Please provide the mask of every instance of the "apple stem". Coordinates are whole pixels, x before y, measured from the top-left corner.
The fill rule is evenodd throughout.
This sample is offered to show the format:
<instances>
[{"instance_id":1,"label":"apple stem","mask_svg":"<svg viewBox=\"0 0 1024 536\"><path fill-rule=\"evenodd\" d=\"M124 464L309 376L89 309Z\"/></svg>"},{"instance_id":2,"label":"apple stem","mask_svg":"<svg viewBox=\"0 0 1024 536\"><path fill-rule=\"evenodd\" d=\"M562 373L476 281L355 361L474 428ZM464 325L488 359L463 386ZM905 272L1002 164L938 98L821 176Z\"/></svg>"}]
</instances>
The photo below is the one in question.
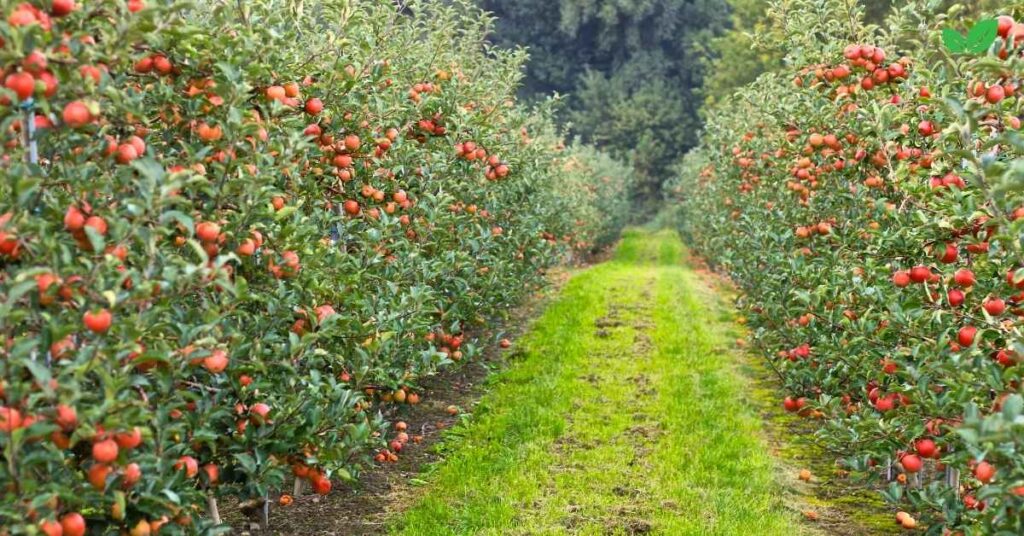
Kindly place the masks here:
<instances>
[{"instance_id":1,"label":"apple stem","mask_svg":"<svg viewBox=\"0 0 1024 536\"><path fill-rule=\"evenodd\" d=\"M207 507L208 513L211 519L215 524L219 525L221 521L217 500L215 496L211 493L207 497Z\"/></svg>"}]
</instances>

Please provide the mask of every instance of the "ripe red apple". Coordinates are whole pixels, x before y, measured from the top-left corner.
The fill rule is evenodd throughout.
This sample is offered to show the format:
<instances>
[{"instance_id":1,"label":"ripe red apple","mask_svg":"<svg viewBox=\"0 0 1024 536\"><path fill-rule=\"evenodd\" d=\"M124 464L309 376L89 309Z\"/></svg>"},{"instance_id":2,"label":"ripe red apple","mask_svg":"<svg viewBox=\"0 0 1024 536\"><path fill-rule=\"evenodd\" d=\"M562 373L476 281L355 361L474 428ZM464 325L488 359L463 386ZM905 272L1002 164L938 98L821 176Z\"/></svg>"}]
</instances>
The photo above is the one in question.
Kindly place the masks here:
<instances>
[{"instance_id":1,"label":"ripe red apple","mask_svg":"<svg viewBox=\"0 0 1024 536\"><path fill-rule=\"evenodd\" d=\"M328 318L333 315L337 314L335 310L331 305L326 304L317 307L314 309L315 315L316 313L318 323L322 323Z\"/></svg>"},{"instance_id":2,"label":"ripe red apple","mask_svg":"<svg viewBox=\"0 0 1024 536\"><path fill-rule=\"evenodd\" d=\"M22 61L22 66L25 71L36 75L40 74L46 70L48 65L48 61L45 55L38 51L31 51Z\"/></svg>"},{"instance_id":3,"label":"ripe red apple","mask_svg":"<svg viewBox=\"0 0 1024 536\"><path fill-rule=\"evenodd\" d=\"M315 492L319 495L323 496L329 494L331 490L332 486L330 479L322 475L318 474L312 481L312 487Z\"/></svg>"},{"instance_id":4,"label":"ripe red apple","mask_svg":"<svg viewBox=\"0 0 1024 536\"><path fill-rule=\"evenodd\" d=\"M185 470L187 478L193 478L198 474L199 468L197 460L191 456L185 455L180 457L175 463L173 467L177 471Z\"/></svg>"},{"instance_id":5,"label":"ripe red apple","mask_svg":"<svg viewBox=\"0 0 1024 536\"><path fill-rule=\"evenodd\" d=\"M198 224L195 226L196 235L201 241L208 242L216 242L221 230L219 225L213 222L206 221Z\"/></svg>"},{"instance_id":6,"label":"ripe red apple","mask_svg":"<svg viewBox=\"0 0 1024 536\"><path fill-rule=\"evenodd\" d=\"M874 404L876 410L883 413L891 410L895 407L895 403L893 398L889 396L879 396Z\"/></svg>"},{"instance_id":7,"label":"ripe red apple","mask_svg":"<svg viewBox=\"0 0 1024 536\"><path fill-rule=\"evenodd\" d=\"M306 101L304 108L307 113L311 115L316 115L320 114L323 109L323 104L320 98L311 98Z\"/></svg>"},{"instance_id":8,"label":"ripe red apple","mask_svg":"<svg viewBox=\"0 0 1024 536\"><path fill-rule=\"evenodd\" d=\"M922 265L918 265L911 268L910 273L910 278L913 282L918 283L923 283L927 281L931 275L931 270L927 267Z\"/></svg>"},{"instance_id":9,"label":"ripe red apple","mask_svg":"<svg viewBox=\"0 0 1024 536\"><path fill-rule=\"evenodd\" d=\"M114 439L120 448L126 450L130 450L138 447L142 442L142 430L138 427L133 427L132 431L121 432L114 435Z\"/></svg>"},{"instance_id":10,"label":"ripe red apple","mask_svg":"<svg viewBox=\"0 0 1024 536\"><path fill-rule=\"evenodd\" d=\"M1005 98L1005 92L1004 87L998 84L994 84L988 88L985 94L985 99L988 103L993 104L997 104Z\"/></svg>"},{"instance_id":11,"label":"ripe red apple","mask_svg":"<svg viewBox=\"0 0 1024 536\"><path fill-rule=\"evenodd\" d=\"M360 207L358 202L354 200L346 200L343 205L345 212L351 216L359 215L360 211Z\"/></svg>"},{"instance_id":12,"label":"ripe red apple","mask_svg":"<svg viewBox=\"0 0 1024 536\"><path fill-rule=\"evenodd\" d=\"M80 128L92 122L93 118L92 114L87 106L82 101L72 101L63 108L62 117L64 124L72 128Z\"/></svg>"},{"instance_id":13,"label":"ripe red apple","mask_svg":"<svg viewBox=\"0 0 1024 536\"><path fill-rule=\"evenodd\" d=\"M214 485L219 482L219 468L216 464L210 463L203 466L202 468L208 480L209 484Z\"/></svg>"},{"instance_id":14,"label":"ripe red apple","mask_svg":"<svg viewBox=\"0 0 1024 536\"><path fill-rule=\"evenodd\" d=\"M919 455L925 458L932 458L938 453L938 449L933 439L923 438L917 440L915 444L915 448Z\"/></svg>"},{"instance_id":15,"label":"ripe red apple","mask_svg":"<svg viewBox=\"0 0 1024 536\"><path fill-rule=\"evenodd\" d=\"M173 66L171 62L166 56L161 55L157 55L153 57L153 67L159 74L166 75L171 73L173 69Z\"/></svg>"},{"instance_id":16,"label":"ripe red apple","mask_svg":"<svg viewBox=\"0 0 1024 536\"><path fill-rule=\"evenodd\" d=\"M918 126L918 132L923 136L930 136L935 132L934 126L932 122L927 120L922 120Z\"/></svg>"},{"instance_id":17,"label":"ripe red apple","mask_svg":"<svg viewBox=\"0 0 1024 536\"><path fill-rule=\"evenodd\" d=\"M129 488L133 486L141 479L142 473L140 466L136 463L133 462L124 467L122 478L123 478L123 484L125 488Z\"/></svg>"},{"instance_id":18,"label":"ripe red apple","mask_svg":"<svg viewBox=\"0 0 1024 536\"><path fill-rule=\"evenodd\" d=\"M964 302L965 298L964 292L958 289L951 289L948 293L947 297L949 304L953 307L958 307Z\"/></svg>"},{"instance_id":19,"label":"ripe red apple","mask_svg":"<svg viewBox=\"0 0 1024 536\"><path fill-rule=\"evenodd\" d=\"M5 87L15 93L19 100L25 101L32 96L35 90L35 80L33 76L26 72L17 72L7 76L5 80Z\"/></svg>"},{"instance_id":20,"label":"ripe red apple","mask_svg":"<svg viewBox=\"0 0 1024 536\"><path fill-rule=\"evenodd\" d=\"M113 463L118 458L119 450L117 443L111 439L106 439L94 443L92 447L92 456L94 460L101 464L106 464Z\"/></svg>"},{"instance_id":21,"label":"ripe red apple","mask_svg":"<svg viewBox=\"0 0 1024 536\"><path fill-rule=\"evenodd\" d=\"M83 322L86 328L94 333L103 334L111 327L112 321L112 315L108 309L101 309L97 311L87 311L83 316Z\"/></svg>"},{"instance_id":22,"label":"ripe red apple","mask_svg":"<svg viewBox=\"0 0 1024 536\"><path fill-rule=\"evenodd\" d=\"M897 271L892 277L893 284L898 287L903 288L908 286L911 282L911 277L909 271Z\"/></svg>"},{"instance_id":23,"label":"ripe red apple","mask_svg":"<svg viewBox=\"0 0 1024 536\"><path fill-rule=\"evenodd\" d=\"M974 342L977 331L977 328L968 325L963 327L958 331L957 338L959 344L965 347L971 346Z\"/></svg>"},{"instance_id":24,"label":"ripe red apple","mask_svg":"<svg viewBox=\"0 0 1024 536\"><path fill-rule=\"evenodd\" d=\"M202 366L210 372L214 374L218 374L224 371L227 367L229 363L229 358L226 351L218 348L211 351L210 355L203 359Z\"/></svg>"},{"instance_id":25,"label":"ripe red apple","mask_svg":"<svg viewBox=\"0 0 1024 536\"><path fill-rule=\"evenodd\" d=\"M237 247L236 252L238 255L247 257L254 255L257 248L255 241L251 239L246 239Z\"/></svg>"},{"instance_id":26,"label":"ripe red apple","mask_svg":"<svg viewBox=\"0 0 1024 536\"><path fill-rule=\"evenodd\" d=\"M51 5L50 14L56 17L66 16L76 9L76 6L74 0L53 0Z\"/></svg>"},{"instance_id":27,"label":"ripe red apple","mask_svg":"<svg viewBox=\"0 0 1024 536\"><path fill-rule=\"evenodd\" d=\"M106 481L112 470L109 465L101 464L94 464L88 469L87 478L90 483L96 490L103 491L106 486Z\"/></svg>"},{"instance_id":28,"label":"ripe red apple","mask_svg":"<svg viewBox=\"0 0 1024 536\"><path fill-rule=\"evenodd\" d=\"M129 164L140 156L136 147L133 144L125 143L118 146L115 154L115 158L118 163L124 165Z\"/></svg>"},{"instance_id":29,"label":"ripe red apple","mask_svg":"<svg viewBox=\"0 0 1024 536\"><path fill-rule=\"evenodd\" d=\"M0 432L4 432L9 433L21 428L24 424L22 416L20 411L12 407L0 406Z\"/></svg>"},{"instance_id":30,"label":"ripe red apple","mask_svg":"<svg viewBox=\"0 0 1024 536\"><path fill-rule=\"evenodd\" d=\"M901 463L905 471L909 473L917 473L923 468L923 460L915 454L907 454L901 458Z\"/></svg>"},{"instance_id":31,"label":"ripe red apple","mask_svg":"<svg viewBox=\"0 0 1024 536\"><path fill-rule=\"evenodd\" d=\"M350 134L345 136L344 141L344 145L347 150L351 152L355 152L359 149L361 145L361 141L360 137L354 134Z\"/></svg>"},{"instance_id":32,"label":"ripe red apple","mask_svg":"<svg viewBox=\"0 0 1024 536\"><path fill-rule=\"evenodd\" d=\"M63 532L63 536L84 536L87 528L86 522L83 516L75 511L71 513L68 513L61 517L61 525Z\"/></svg>"},{"instance_id":33,"label":"ripe red apple","mask_svg":"<svg viewBox=\"0 0 1024 536\"><path fill-rule=\"evenodd\" d=\"M955 263L958 258L958 249L953 243L947 243L944 247L938 248L938 252L937 256L939 261L945 264Z\"/></svg>"},{"instance_id":34,"label":"ripe red apple","mask_svg":"<svg viewBox=\"0 0 1024 536\"><path fill-rule=\"evenodd\" d=\"M75 428L78 422L77 412L74 408L63 404L59 404L56 409L56 414L54 422L64 430L69 431Z\"/></svg>"},{"instance_id":35,"label":"ripe red apple","mask_svg":"<svg viewBox=\"0 0 1024 536\"><path fill-rule=\"evenodd\" d=\"M267 418L271 410L270 406L261 402L252 405L249 411L252 415L254 424L261 424L267 421Z\"/></svg>"},{"instance_id":36,"label":"ripe red apple","mask_svg":"<svg viewBox=\"0 0 1024 536\"><path fill-rule=\"evenodd\" d=\"M969 269L963 268L956 271L954 275L954 281L958 286L965 287L970 287L974 285L976 281L974 273Z\"/></svg>"},{"instance_id":37,"label":"ripe red apple","mask_svg":"<svg viewBox=\"0 0 1024 536\"><path fill-rule=\"evenodd\" d=\"M805 398L800 398L786 397L783 401L783 405L784 409L788 412L796 412L803 408L805 404Z\"/></svg>"},{"instance_id":38,"label":"ripe red apple","mask_svg":"<svg viewBox=\"0 0 1024 536\"><path fill-rule=\"evenodd\" d=\"M1011 269L1007 272L1006 279L1007 283L1014 287L1019 289L1024 288L1024 278L1016 281L1015 274L1018 269Z\"/></svg>"},{"instance_id":39,"label":"ripe red apple","mask_svg":"<svg viewBox=\"0 0 1024 536\"><path fill-rule=\"evenodd\" d=\"M287 97L284 87L278 85L274 85L267 88L265 94L269 100L274 100L281 101Z\"/></svg>"},{"instance_id":40,"label":"ripe red apple","mask_svg":"<svg viewBox=\"0 0 1024 536\"><path fill-rule=\"evenodd\" d=\"M39 524L39 530L46 536L63 536L63 529L59 522L55 520L45 520Z\"/></svg>"},{"instance_id":41,"label":"ripe red apple","mask_svg":"<svg viewBox=\"0 0 1024 536\"><path fill-rule=\"evenodd\" d=\"M94 215L86 218L84 226L86 227L90 227L94 230L101 235L106 235L108 230L108 226L106 222L103 218Z\"/></svg>"},{"instance_id":42,"label":"ripe red apple","mask_svg":"<svg viewBox=\"0 0 1024 536\"><path fill-rule=\"evenodd\" d=\"M977 464L974 469L974 476L983 483L990 483L996 474L996 468L989 463L984 461Z\"/></svg>"},{"instance_id":43,"label":"ripe red apple","mask_svg":"<svg viewBox=\"0 0 1024 536\"><path fill-rule=\"evenodd\" d=\"M997 297L989 297L984 301L983 306L987 313L992 316L999 316L1005 311L1006 307L1005 301Z\"/></svg>"},{"instance_id":44,"label":"ripe red apple","mask_svg":"<svg viewBox=\"0 0 1024 536\"><path fill-rule=\"evenodd\" d=\"M84 227L86 219L85 215L75 206L71 205L67 210L64 217L64 225L67 230L72 231L79 231Z\"/></svg>"},{"instance_id":45,"label":"ripe red apple","mask_svg":"<svg viewBox=\"0 0 1024 536\"><path fill-rule=\"evenodd\" d=\"M1009 16L1003 16L997 17L997 32L998 36L1005 39L1007 38L1012 27L1014 26L1015 22L1013 18Z\"/></svg>"}]
</instances>

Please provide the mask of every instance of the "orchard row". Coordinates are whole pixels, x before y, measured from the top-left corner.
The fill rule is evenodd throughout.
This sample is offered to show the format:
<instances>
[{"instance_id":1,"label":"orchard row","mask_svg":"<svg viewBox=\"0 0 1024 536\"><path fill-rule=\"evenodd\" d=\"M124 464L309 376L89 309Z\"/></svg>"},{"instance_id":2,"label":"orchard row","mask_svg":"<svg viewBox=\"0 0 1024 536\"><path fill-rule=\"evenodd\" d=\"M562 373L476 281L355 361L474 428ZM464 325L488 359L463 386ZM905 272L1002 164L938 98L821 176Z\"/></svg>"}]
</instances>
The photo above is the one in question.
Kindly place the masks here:
<instances>
[{"instance_id":1,"label":"orchard row","mask_svg":"<svg viewBox=\"0 0 1024 536\"><path fill-rule=\"evenodd\" d=\"M893 13L886 28L862 25L860 9L845 2L796 1L776 24L793 39L788 72L766 75L711 111L703 146L687 158L672 192L680 199L685 237L717 268L729 274L744 292L741 304L755 344L786 389L779 404L802 417L817 420L815 440L841 459L836 477L866 478L900 509L896 521L905 528L930 527L930 534L1024 534L1024 400L1021 395L1024 366L1024 255L1021 238L1024 227L1024 133L1021 129L1024 26L1008 13L972 13L966 5L953 6L948 17L926 2L911 1ZM953 54L942 45L942 28L966 29L986 19L993 43L983 54Z\"/></svg>"},{"instance_id":2,"label":"orchard row","mask_svg":"<svg viewBox=\"0 0 1024 536\"><path fill-rule=\"evenodd\" d=\"M259 503L299 478L323 495L339 482L357 478L361 466L396 460L409 437L386 422L402 404L418 403L417 379L481 351L474 336L484 332L512 305L543 283L544 269L574 252L584 253L614 238L626 218L631 171L592 149L564 146L545 106L531 111L513 101L523 54L488 51L481 46L490 22L468 2L367 2L262 0L228 3L139 0L41 0L30 2L0 1L0 133L3 145L0 173L0 534L194 533L216 522L202 510L224 495Z\"/></svg>"}]
</instances>

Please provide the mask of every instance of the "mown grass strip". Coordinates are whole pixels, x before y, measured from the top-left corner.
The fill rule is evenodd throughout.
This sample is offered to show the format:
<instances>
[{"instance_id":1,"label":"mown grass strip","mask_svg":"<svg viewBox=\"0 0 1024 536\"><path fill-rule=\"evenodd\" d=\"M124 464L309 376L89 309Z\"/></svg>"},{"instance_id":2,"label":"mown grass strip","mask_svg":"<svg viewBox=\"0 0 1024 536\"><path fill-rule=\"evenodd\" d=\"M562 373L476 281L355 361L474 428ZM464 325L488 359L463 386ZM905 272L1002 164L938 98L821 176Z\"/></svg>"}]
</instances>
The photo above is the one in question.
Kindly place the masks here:
<instances>
[{"instance_id":1,"label":"mown grass strip","mask_svg":"<svg viewBox=\"0 0 1024 536\"><path fill-rule=\"evenodd\" d=\"M485 534L799 534L801 525L783 506L771 459L759 431L761 420L744 399L744 381L729 350L728 324L720 319L695 273L680 263L684 250L674 232L628 231L612 260L578 274L519 344L522 355L509 369L494 376L493 387L468 422L452 431L444 444L446 458L425 477L431 484L421 500L394 522L393 534L440 535Z\"/></svg>"}]
</instances>

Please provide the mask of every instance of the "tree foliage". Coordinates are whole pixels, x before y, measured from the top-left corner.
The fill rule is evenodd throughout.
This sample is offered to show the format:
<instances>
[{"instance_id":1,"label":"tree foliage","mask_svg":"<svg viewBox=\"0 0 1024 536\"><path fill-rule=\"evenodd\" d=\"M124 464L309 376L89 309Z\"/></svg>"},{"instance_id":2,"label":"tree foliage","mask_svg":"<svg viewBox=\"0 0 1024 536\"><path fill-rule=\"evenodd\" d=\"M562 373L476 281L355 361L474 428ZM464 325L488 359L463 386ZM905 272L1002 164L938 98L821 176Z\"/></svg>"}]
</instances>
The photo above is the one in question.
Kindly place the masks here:
<instances>
[{"instance_id":1,"label":"tree foliage","mask_svg":"<svg viewBox=\"0 0 1024 536\"><path fill-rule=\"evenodd\" d=\"M534 0L518 1L486 0L481 3L498 17L494 39L502 47L528 46L532 61L527 65L525 91L532 96L551 92L570 93L567 116L573 132L620 157L632 157L642 179L636 193L641 198L657 198L661 181L671 164L696 142L700 127L698 92L704 76L703 45L728 23L728 7L724 0L558 0Z\"/></svg>"},{"instance_id":2,"label":"tree foliage","mask_svg":"<svg viewBox=\"0 0 1024 536\"><path fill-rule=\"evenodd\" d=\"M905 513L896 519L905 527L927 526L928 534L1024 534L1024 307L1024 247L1024 146L1021 135L1024 112L1024 27L1020 5L987 12L976 3L905 1L882 18L856 3L839 0L794 0L770 5L768 16L788 47L783 69L765 74L708 107L708 124L700 147L684 158L681 175L668 189L680 200L683 235L719 270L727 273L745 293L740 303L754 346L787 390L780 403L788 410L813 421L814 441L839 456L843 472L882 488L885 497ZM991 28L994 42L978 54L952 53L943 46L942 29L961 31L1002 14Z\"/></svg>"},{"instance_id":3,"label":"tree foliage","mask_svg":"<svg viewBox=\"0 0 1024 536\"><path fill-rule=\"evenodd\" d=\"M474 335L541 283L545 269L572 250L586 250L614 238L627 214L622 195L630 188L630 171L583 147L565 148L546 105L532 110L514 102L524 54L488 51L482 44L490 21L470 2L413 1L400 10L389 0L247 0L236 4L168 0L0 1L0 144L0 473L0 534L89 534L218 533L201 513L207 496L261 500L296 477L325 495L334 483L353 479L367 463L398 460L385 417L416 401L419 379L478 353Z\"/></svg>"}]
</instances>

